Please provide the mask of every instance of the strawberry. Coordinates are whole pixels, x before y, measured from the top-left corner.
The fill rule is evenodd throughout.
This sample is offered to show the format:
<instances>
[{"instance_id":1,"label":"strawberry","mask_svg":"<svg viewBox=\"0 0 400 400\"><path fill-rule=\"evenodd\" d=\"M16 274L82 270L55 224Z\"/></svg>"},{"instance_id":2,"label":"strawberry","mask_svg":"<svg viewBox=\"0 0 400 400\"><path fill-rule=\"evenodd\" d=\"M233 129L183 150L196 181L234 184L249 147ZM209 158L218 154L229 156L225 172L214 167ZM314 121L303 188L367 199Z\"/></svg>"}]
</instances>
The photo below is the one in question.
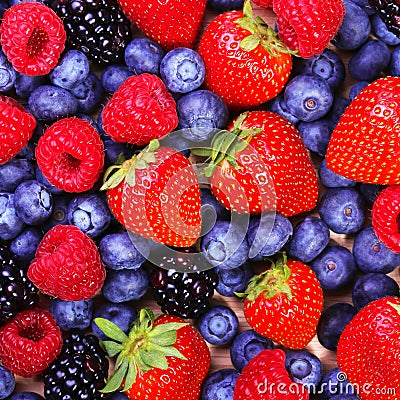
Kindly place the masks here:
<instances>
[{"instance_id":1,"label":"strawberry","mask_svg":"<svg viewBox=\"0 0 400 400\"><path fill-rule=\"evenodd\" d=\"M239 295L244 298L244 315L250 326L260 334L271 339L276 342L292 349L302 349L309 343L316 333L316 328L323 308L323 294L321 286L315 274L311 268L299 261L288 259L284 253L282 258L272 264L271 268L252 278L249 282L245 292Z\"/></svg>"},{"instance_id":2,"label":"strawberry","mask_svg":"<svg viewBox=\"0 0 400 400\"><path fill-rule=\"evenodd\" d=\"M396 297L384 297L370 303L357 313L345 328L340 337L337 350L338 365L345 374L350 382L360 388L359 393L361 400L395 400L399 398L392 389L398 390L400 386L400 299Z\"/></svg>"},{"instance_id":3,"label":"strawberry","mask_svg":"<svg viewBox=\"0 0 400 400\"><path fill-rule=\"evenodd\" d=\"M282 89L288 80L292 65L292 58L287 48L277 39L275 31L269 27L260 18L253 15L249 0L246 0L243 11L229 11L221 14L211 21L200 39L198 51L205 63L206 73L204 83L205 88L214 92L220 96L231 109L243 109L259 105L275 97Z\"/></svg>"},{"instance_id":4,"label":"strawberry","mask_svg":"<svg viewBox=\"0 0 400 400\"><path fill-rule=\"evenodd\" d=\"M254 214L274 209L285 216L292 216L313 209L318 199L318 180L302 138L296 128L282 116L268 111L252 111L243 113L228 127L228 131L222 131L215 135L210 149L193 149L193 153L200 155L212 155L205 170L206 175L210 177L211 189L214 195L224 207L239 213L249 213Z\"/></svg>"},{"instance_id":5,"label":"strawberry","mask_svg":"<svg viewBox=\"0 0 400 400\"><path fill-rule=\"evenodd\" d=\"M193 48L195 45L202 26L207 0L197 0L194 2L190 0L148 0L145 4L139 0L117 0L126 16L144 33L150 38L158 43L167 51L177 47L186 47Z\"/></svg>"},{"instance_id":6,"label":"strawberry","mask_svg":"<svg viewBox=\"0 0 400 400\"><path fill-rule=\"evenodd\" d=\"M101 189L107 191L107 198L110 209L119 222L127 229L145 237L170 246L181 247L188 247L195 243L200 234L201 224L200 207L201 209L200 190L195 172L190 162L185 156L169 147L160 146L157 140L152 140L148 147L124 162L111 167L106 171L104 184Z\"/></svg>"},{"instance_id":7,"label":"strawberry","mask_svg":"<svg viewBox=\"0 0 400 400\"><path fill-rule=\"evenodd\" d=\"M285 366L285 354L283 350L279 349L271 350L267 349L261 351L256 357L252 358L242 371L237 379L232 400L308 400L309 393L305 386L291 380Z\"/></svg>"},{"instance_id":8,"label":"strawberry","mask_svg":"<svg viewBox=\"0 0 400 400\"><path fill-rule=\"evenodd\" d=\"M341 117L331 136L327 150L326 157L327 166L333 171L352 180L368 183L388 185L395 185L400 183L400 161L398 155L400 151L400 77L394 76L388 76L376 80L365 87L351 102Z\"/></svg>"},{"instance_id":9,"label":"strawberry","mask_svg":"<svg viewBox=\"0 0 400 400\"><path fill-rule=\"evenodd\" d=\"M116 367L103 392L110 392L122 389L130 399L156 400L163 399L180 400L184 394L188 399L195 400L200 398L201 385L210 368L210 353L206 343L197 330L192 326L179 317L164 314L156 318L151 310L142 308L128 335L112 322L102 318L95 318L94 321L105 334L111 339L102 342L110 357L118 355Z\"/></svg>"},{"instance_id":10,"label":"strawberry","mask_svg":"<svg viewBox=\"0 0 400 400\"><path fill-rule=\"evenodd\" d=\"M276 22L279 37L290 49L298 51L298 55L303 58L310 58L318 54L322 53L339 30L345 14L345 9L343 0L315 0L310 2L309 0L273 0L273 10L276 15Z\"/></svg>"}]
</instances>

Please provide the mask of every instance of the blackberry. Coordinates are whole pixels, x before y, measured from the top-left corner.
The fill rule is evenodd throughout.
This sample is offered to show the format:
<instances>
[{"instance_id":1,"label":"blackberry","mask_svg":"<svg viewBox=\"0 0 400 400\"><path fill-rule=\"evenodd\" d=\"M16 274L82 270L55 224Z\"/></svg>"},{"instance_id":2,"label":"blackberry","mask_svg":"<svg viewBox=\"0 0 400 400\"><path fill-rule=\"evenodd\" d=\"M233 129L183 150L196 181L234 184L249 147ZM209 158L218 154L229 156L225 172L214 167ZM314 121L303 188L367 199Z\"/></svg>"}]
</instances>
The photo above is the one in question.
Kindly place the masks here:
<instances>
[{"instance_id":1,"label":"blackberry","mask_svg":"<svg viewBox=\"0 0 400 400\"><path fill-rule=\"evenodd\" d=\"M370 5L374 8L380 17L384 22L389 30L398 37L400 38L400 0L369 0Z\"/></svg>"},{"instance_id":2,"label":"blackberry","mask_svg":"<svg viewBox=\"0 0 400 400\"><path fill-rule=\"evenodd\" d=\"M124 14L116 0L52 0L51 7L63 21L65 29L67 33L67 47L77 49L85 53L88 58L96 63L104 65L124 62L124 54L125 48L132 38L130 21Z\"/></svg>"},{"instance_id":3,"label":"blackberry","mask_svg":"<svg viewBox=\"0 0 400 400\"><path fill-rule=\"evenodd\" d=\"M72 330L70 336L64 339L62 349L59 355L49 366L46 370L43 377L44 385L44 396L46 400L100 400L109 398L109 394L101 393L99 390L105 386L108 375L109 362L104 351L100 345L99 340L94 334L84 334L84 332L79 330Z\"/></svg>"},{"instance_id":4,"label":"blackberry","mask_svg":"<svg viewBox=\"0 0 400 400\"><path fill-rule=\"evenodd\" d=\"M39 301L38 289L34 285L27 276L27 271L15 262L7 248L0 246L0 326L2 326L19 312L31 308L36 305Z\"/></svg>"}]
</instances>

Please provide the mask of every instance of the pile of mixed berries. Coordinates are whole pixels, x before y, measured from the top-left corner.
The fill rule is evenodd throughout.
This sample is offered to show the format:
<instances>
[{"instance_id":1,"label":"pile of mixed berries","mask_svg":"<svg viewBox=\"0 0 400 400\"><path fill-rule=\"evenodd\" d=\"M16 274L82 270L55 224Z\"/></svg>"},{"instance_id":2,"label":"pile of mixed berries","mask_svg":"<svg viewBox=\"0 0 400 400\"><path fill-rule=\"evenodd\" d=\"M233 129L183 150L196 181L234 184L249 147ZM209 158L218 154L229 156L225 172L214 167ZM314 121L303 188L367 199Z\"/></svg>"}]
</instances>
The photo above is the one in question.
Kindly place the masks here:
<instances>
[{"instance_id":1,"label":"pile of mixed berries","mask_svg":"<svg viewBox=\"0 0 400 400\"><path fill-rule=\"evenodd\" d=\"M50 0L36 1L0 0L0 400L182 400L241 400L276 399L367 400L400 398L400 288L393 274L400 262L400 4L390 0L149 0ZM210 350L214 345L229 348L231 367L214 371ZM307 346L315 339L337 359L337 368L325 370L322 361ZM347 292L353 301L327 304L324 297ZM16 381L33 380L36 388L22 392ZM274 18L275 26L268 26L254 9ZM233 300L241 304L243 316L228 306ZM342 237L354 244L351 249L334 240ZM348 54L346 66L339 54ZM213 19L205 24L206 11ZM247 325L240 327L240 316Z\"/></svg>"}]
</instances>

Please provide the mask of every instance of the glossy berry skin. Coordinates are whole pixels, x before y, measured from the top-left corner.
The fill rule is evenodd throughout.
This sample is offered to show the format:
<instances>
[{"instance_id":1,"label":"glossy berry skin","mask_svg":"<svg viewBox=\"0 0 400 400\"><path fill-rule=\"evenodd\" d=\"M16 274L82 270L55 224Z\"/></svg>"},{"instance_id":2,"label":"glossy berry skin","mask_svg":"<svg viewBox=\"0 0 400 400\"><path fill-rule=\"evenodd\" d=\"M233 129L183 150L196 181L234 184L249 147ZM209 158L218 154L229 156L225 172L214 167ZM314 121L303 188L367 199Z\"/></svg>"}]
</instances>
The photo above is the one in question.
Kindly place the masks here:
<instances>
[{"instance_id":1,"label":"glossy berry skin","mask_svg":"<svg viewBox=\"0 0 400 400\"><path fill-rule=\"evenodd\" d=\"M0 51L0 92L4 92L4 93L10 90L14 87L16 82L17 72L14 68L8 61L6 57L2 51Z\"/></svg>"},{"instance_id":2,"label":"glossy berry skin","mask_svg":"<svg viewBox=\"0 0 400 400\"><path fill-rule=\"evenodd\" d=\"M41 75L31 76L19 73L17 73L15 84L14 86L16 94L23 99L28 99L30 95L34 90L40 86L45 85L49 83L48 75Z\"/></svg>"},{"instance_id":3,"label":"glossy berry skin","mask_svg":"<svg viewBox=\"0 0 400 400\"><path fill-rule=\"evenodd\" d=\"M105 91L112 94L117 90L128 77L132 75L131 71L125 66L116 64L111 64L103 69L100 79L101 79L101 83Z\"/></svg>"},{"instance_id":4,"label":"glossy berry skin","mask_svg":"<svg viewBox=\"0 0 400 400\"><path fill-rule=\"evenodd\" d=\"M39 244L43 237L42 231L37 227L32 226L25 229L15 238L10 242L9 249L12 255L18 263L23 265L28 266L35 256L36 250Z\"/></svg>"},{"instance_id":5,"label":"glossy berry skin","mask_svg":"<svg viewBox=\"0 0 400 400\"><path fill-rule=\"evenodd\" d=\"M399 45L394 48L394 49L391 56L391 59L389 67L389 73L392 75L396 76L400 76L400 45Z\"/></svg>"},{"instance_id":6,"label":"glossy berry skin","mask_svg":"<svg viewBox=\"0 0 400 400\"><path fill-rule=\"evenodd\" d=\"M400 13L400 9L399 5L396 1L378 0L370 0L369 3L377 13L382 19L388 30L398 37L400 37L400 25L398 19Z\"/></svg>"},{"instance_id":7,"label":"glossy berry skin","mask_svg":"<svg viewBox=\"0 0 400 400\"><path fill-rule=\"evenodd\" d=\"M26 226L21 219L17 216L15 208L14 199L14 194L5 192L0 192L0 206L1 204L0 213L0 239L4 240L8 240L13 239L19 235L23 230Z\"/></svg>"},{"instance_id":8,"label":"glossy berry skin","mask_svg":"<svg viewBox=\"0 0 400 400\"><path fill-rule=\"evenodd\" d=\"M8 398L9 395L14 391L16 382L13 373L9 371L9 370L2 366L0 366L0 398L3 399Z\"/></svg>"},{"instance_id":9,"label":"glossy berry skin","mask_svg":"<svg viewBox=\"0 0 400 400\"><path fill-rule=\"evenodd\" d=\"M62 337L60 329L49 311L35 307L29 310L21 311L0 330L0 357L3 366L7 368L15 374L25 377L37 375L46 369L49 364L54 360L61 350L62 342Z\"/></svg>"},{"instance_id":10,"label":"glossy berry skin","mask_svg":"<svg viewBox=\"0 0 400 400\"><path fill-rule=\"evenodd\" d=\"M217 11L222 12L233 10L239 10L243 8L244 0L208 0L206 5Z\"/></svg>"},{"instance_id":11,"label":"glossy berry skin","mask_svg":"<svg viewBox=\"0 0 400 400\"><path fill-rule=\"evenodd\" d=\"M344 396L339 398L339 400L359 400L359 398L356 394L356 391L346 377L342 371L338 368L333 368L326 372L322 379L320 387L321 387L320 400L329 400L336 396Z\"/></svg>"},{"instance_id":12,"label":"glossy berry skin","mask_svg":"<svg viewBox=\"0 0 400 400\"><path fill-rule=\"evenodd\" d=\"M84 330L90 326L93 315L93 302L91 299L78 301L65 301L55 298L51 300L49 309L61 330L66 331L74 329L79 329Z\"/></svg>"},{"instance_id":13,"label":"glossy berry skin","mask_svg":"<svg viewBox=\"0 0 400 400\"><path fill-rule=\"evenodd\" d=\"M57 225L69 225L68 218L68 205L71 199L71 197L67 194L62 195L53 195L53 202L52 213L49 219L48 218L42 226L44 232L48 231L53 227Z\"/></svg>"},{"instance_id":14,"label":"glossy berry skin","mask_svg":"<svg viewBox=\"0 0 400 400\"><path fill-rule=\"evenodd\" d=\"M291 114L286 105L284 99L283 92L280 92L272 99L267 103L267 111L270 111L280 115L285 118L295 126L297 126L299 122L299 119L292 114Z\"/></svg>"},{"instance_id":15,"label":"glossy berry skin","mask_svg":"<svg viewBox=\"0 0 400 400\"><path fill-rule=\"evenodd\" d=\"M357 82L350 87L349 94L349 99L352 100L361 92L361 90L365 88L370 82L368 81L359 81L361 82ZM394 75L396 74L391 74Z\"/></svg>"},{"instance_id":16,"label":"glossy berry skin","mask_svg":"<svg viewBox=\"0 0 400 400\"><path fill-rule=\"evenodd\" d=\"M44 400L44 398L38 394L33 392L19 392L11 395L8 399L9 400Z\"/></svg>"},{"instance_id":17,"label":"glossy berry skin","mask_svg":"<svg viewBox=\"0 0 400 400\"><path fill-rule=\"evenodd\" d=\"M32 164L29 160L13 158L6 163L0 165L0 191L3 191L13 193L19 184L26 180L30 180L35 178L35 172Z\"/></svg>"},{"instance_id":18,"label":"glossy berry skin","mask_svg":"<svg viewBox=\"0 0 400 400\"><path fill-rule=\"evenodd\" d=\"M235 293L239 293L244 291L247 286L248 282L253 275L253 269L251 263L245 263L237 268L231 269L221 269L217 267L214 269L218 276L218 282L216 287L216 291L220 294L227 297L234 297Z\"/></svg>"},{"instance_id":19,"label":"glossy berry skin","mask_svg":"<svg viewBox=\"0 0 400 400\"><path fill-rule=\"evenodd\" d=\"M306 147L311 151L317 154L322 157L324 157L327 149L332 131L335 126L333 122L326 118L326 114L325 116L321 118L314 121L307 122L303 121L298 124L297 127Z\"/></svg>"},{"instance_id":20,"label":"glossy berry skin","mask_svg":"<svg viewBox=\"0 0 400 400\"><path fill-rule=\"evenodd\" d=\"M222 398L228 399L232 399L236 381L239 375L238 371L234 369L229 368L225 368L210 374L204 381L202 385L201 395L199 400L218 400Z\"/></svg>"},{"instance_id":21,"label":"glossy berry skin","mask_svg":"<svg viewBox=\"0 0 400 400\"><path fill-rule=\"evenodd\" d=\"M327 187L354 187L357 182L335 173L327 167L325 158L322 161L318 170L320 180L323 185Z\"/></svg>"},{"instance_id":22,"label":"glossy berry skin","mask_svg":"<svg viewBox=\"0 0 400 400\"><path fill-rule=\"evenodd\" d=\"M400 37L396 36L393 32L390 31L382 19L379 15L380 14L374 14L371 18L371 25L372 29L375 34L376 37L381 40L385 43L390 46L395 46L399 44L400 44Z\"/></svg>"},{"instance_id":23,"label":"glossy berry skin","mask_svg":"<svg viewBox=\"0 0 400 400\"><path fill-rule=\"evenodd\" d=\"M90 114L94 113L101 104L104 99L104 95L105 93L100 79L94 72L90 71L88 75L87 79L77 85L70 90L77 100L77 110L79 113Z\"/></svg>"}]
</instances>

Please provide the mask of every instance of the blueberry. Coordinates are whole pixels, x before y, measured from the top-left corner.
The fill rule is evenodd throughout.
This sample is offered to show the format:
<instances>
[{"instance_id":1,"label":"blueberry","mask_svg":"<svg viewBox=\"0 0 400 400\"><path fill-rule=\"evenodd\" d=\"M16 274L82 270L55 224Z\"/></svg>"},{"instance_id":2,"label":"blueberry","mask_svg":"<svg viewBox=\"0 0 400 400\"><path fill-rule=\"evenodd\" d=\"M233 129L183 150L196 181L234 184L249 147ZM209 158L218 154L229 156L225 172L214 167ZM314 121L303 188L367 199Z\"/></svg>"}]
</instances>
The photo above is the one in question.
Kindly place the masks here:
<instances>
[{"instance_id":1,"label":"blueberry","mask_svg":"<svg viewBox=\"0 0 400 400\"><path fill-rule=\"evenodd\" d=\"M108 301L116 303L138 300L142 298L147 291L148 287L148 277L146 272L142 267L134 270L128 269L118 270L108 270L105 281L102 288L102 294Z\"/></svg>"},{"instance_id":2,"label":"blueberry","mask_svg":"<svg viewBox=\"0 0 400 400\"><path fill-rule=\"evenodd\" d=\"M125 63L131 72L138 75L144 73L159 75L160 65L165 53L159 44L147 38L135 38L126 46L124 55Z\"/></svg>"},{"instance_id":3,"label":"blueberry","mask_svg":"<svg viewBox=\"0 0 400 400\"><path fill-rule=\"evenodd\" d=\"M73 196L68 206L68 220L69 224L77 226L86 234L93 238L98 236L106 231L111 222L111 213L106 200L102 193L93 193L91 194L80 194Z\"/></svg>"},{"instance_id":4,"label":"blueberry","mask_svg":"<svg viewBox=\"0 0 400 400\"><path fill-rule=\"evenodd\" d=\"M399 285L396 280L385 274L381 273L368 273L359 277L355 282L352 293L352 300L355 308L359 310L372 301L388 296L400 296Z\"/></svg>"},{"instance_id":5,"label":"blueberry","mask_svg":"<svg viewBox=\"0 0 400 400\"><path fill-rule=\"evenodd\" d=\"M230 352L230 357L233 365L240 373L248 363L248 362L259 354L262 350L269 349L274 349L274 344L272 340L261 335L252 329L248 329L238 334L234 339L231 345Z\"/></svg>"},{"instance_id":6,"label":"blueberry","mask_svg":"<svg viewBox=\"0 0 400 400\"><path fill-rule=\"evenodd\" d=\"M318 170L319 175L321 183L325 186L329 188L338 187L353 187L356 185L356 181L347 178L334 172L327 167L326 161L327 160L323 159Z\"/></svg>"},{"instance_id":7,"label":"blueberry","mask_svg":"<svg viewBox=\"0 0 400 400\"><path fill-rule=\"evenodd\" d=\"M102 85L105 91L111 94L113 94L130 75L132 75L131 71L125 66L121 65L110 65L105 67L101 74L101 77L100 77Z\"/></svg>"},{"instance_id":8,"label":"blueberry","mask_svg":"<svg viewBox=\"0 0 400 400\"><path fill-rule=\"evenodd\" d=\"M14 195L15 210L19 218L25 223L29 225L40 225L48 219L52 212L52 208L53 200L50 191L42 184L36 180L27 180L20 184L16 189Z\"/></svg>"},{"instance_id":9,"label":"blueberry","mask_svg":"<svg viewBox=\"0 0 400 400\"><path fill-rule=\"evenodd\" d=\"M358 189L363 198L367 204L367 205L372 206L372 205L381 191L382 191L385 186L384 185L376 184L362 183L362 182L358 184Z\"/></svg>"},{"instance_id":10,"label":"blueberry","mask_svg":"<svg viewBox=\"0 0 400 400\"><path fill-rule=\"evenodd\" d=\"M78 103L76 97L67 90L53 85L43 85L33 90L29 97L28 102L29 106L34 117L39 120L50 121L73 115L78 111Z\"/></svg>"},{"instance_id":11,"label":"blueberry","mask_svg":"<svg viewBox=\"0 0 400 400\"><path fill-rule=\"evenodd\" d=\"M93 314L93 299L77 301L65 301L57 298L53 298L50 303L50 311L59 327L64 331L68 331L74 329L85 329L90 326Z\"/></svg>"},{"instance_id":12,"label":"blueberry","mask_svg":"<svg viewBox=\"0 0 400 400\"><path fill-rule=\"evenodd\" d=\"M66 193L62 190L57 188L49 182L47 178L44 175L40 168L38 166L36 167L35 176L36 180L43 185L49 190L52 195L60 195L64 193Z\"/></svg>"},{"instance_id":13,"label":"blueberry","mask_svg":"<svg viewBox=\"0 0 400 400\"><path fill-rule=\"evenodd\" d=\"M330 238L330 234L329 229L325 223L319 218L315 216L306 216L304 220L298 223L293 230L293 234L286 247L289 257L302 261L304 263L308 263L317 257L328 245Z\"/></svg>"},{"instance_id":14,"label":"blueberry","mask_svg":"<svg viewBox=\"0 0 400 400\"><path fill-rule=\"evenodd\" d=\"M187 93L199 88L203 82L205 75L205 67L204 62L200 55L195 50L184 47L178 47L168 52L163 58L160 65L160 71L161 77L166 86L171 92L180 93Z\"/></svg>"},{"instance_id":15,"label":"blueberry","mask_svg":"<svg viewBox=\"0 0 400 400\"><path fill-rule=\"evenodd\" d=\"M327 149L334 126L332 122L324 118L315 121L305 122L300 122L297 126L299 132L303 139L306 148L324 158Z\"/></svg>"},{"instance_id":16,"label":"blueberry","mask_svg":"<svg viewBox=\"0 0 400 400\"><path fill-rule=\"evenodd\" d=\"M352 253L346 247L338 245L329 245L311 262L310 266L315 273L321 285L324 290L336 290L341 289L349 285L355 280L357 269L356 263Z\"/></svg>"},{"instance_id":17,"label":"blueberry","mask_svg":"<svg viewBox=\"0 0 400 400\"><path fill-rule=\"evenodd\" d=\"M17 74L16 70L14 68L8 61L4 54L0 48L0 92L4 93L10 91L15 85Z\"/></svg>"},{"instance_id":18,"label":"blueberry","mask_svg":"<svg viewBox=\"0 0 400 400\"><path fill-rule=\"evenodd\" d=\"M230 216L229 211L224 207L218 201L212 193L210 189L206 188L200 188L201 201L202 207L201 206L202 226L202 235L203 235L210 231L214 225L217 219L220 220L228 220Z\"/></svg>"},{"instance_id":19,"label":"blueberry","mask_svg":"<svg viewBox=\"0 0 400 400\"><path fill-rule=\"evenodd\" d=\"M30 180L35 178L35 173L34 168L31 162L25 159L18 159L14 158L5 163L0 165L0 191L10 192L14 192L18 185L26 180Z\"/></svg>"},{"instance_id":20,"label":"blueberry","mask_svg":"<svg viewBox=\"0 0 400 400\"><path fill-rule=\"evenodd\" d=\"M29 99L29 97L34 90L41 86L46 85L50 83L47 75L41 75L33 76L17 73L15 84L15 91L17 95L23 99Z\"/></svg>"},{"instance_id":21,"label":"blueberry","mask_svg":"<svg viewBox=\"0 0 400 400\"><path fill-rule=\"evenodd\" d=\"M377 79L380 75L389 65L391 58L391 53L387 44L380 40L372 39L361 46L351 57L348 64L348 71L353 78L359 81L371 81Z\"/></svg>"},{"instance_id":22,"label":"blueberry","mask_svg":"<svg viewBox=\"0 0 400 400\"><path fill-rule=\"evenodd\" d=\"M77 111L83 113L89 114L93 113L103 100L105 93L99 77L94 73L90 72L85 80L81 83L70 89L70 91L76 99L77 103Z\"/></svg>"},{"instance_id":23,"label":"blueberry","mask_svg":"<svg viewBox=\"0 0 400 400\"><path fill-rule=\"evenodd\" d=\"M220 269L217 267L214 269L218 276L218 282L216 287L216 291L220 294L227 297L234 297L235 293L239 293L244 292L247 286L248 282L253 275L252 267L250 263L246 263L239 267L228 270Z\"/></svg>"},{"instance_id":24,"label":"blueberry","mask_svg":"<svg viewBox=\"0 0 400 400\"><path fill-rule=\"evenodd\" d=\"M121 392L112 392L108 400L129 400L129 398L125 393Z\"/></svg>"},{"instance_id":25,"label":"blueberry","mask_svg":"<svg viewBox=\"0 0 400 400\"><path fill-rule=\"evenodd\" d=\"M236 385L236 381L239 375L238 371L231 369L226 368L214 372L208 375L205 379L202 384L201 394L199 400L233 400L233 395L234 389Z\"/></svg>"},{"instance_id":26,"label":"blueberry","mask_svg":"<svg viewBox=\"0 0 400 400\"><path fill-rule=\"evenodd\" d=\"M326 113L325 119L327 119L333 123L336 127L336 125L340 119L345 110L350 103L350 99L339 95L335 95L333 99L333 101L332 106L327 114Z\"/></svg>"},{"instance_id":27,"label":"blueberry","mask_svg":"<svg viewBox=\"0 0 400 400\"><path fill-rule=\"evenodd\" d=\"M109 269L119 270L124 268L131 269L139 268L144 262L148 256L150 251L150 249L147 254L143 254L136 249L127 232L120 232L116 233L112 233L104 236L99 243L99 251L103 262ZM143 248L141 245L141 251Z\"/></svg>"},{"instance_id":28,"label":"blueberry","mask_svg":"<svg viewBox=\"0 0 400 400\"><path fill-rule=\"evenodd\" d=\"M213 9L219 12L223 12L233 10L242 10L243 8L244 0L207 0L207 5Z\"/></svg>"},{"instance_id":29,"label":"blueberry","mask_svg":"<svg viewBox=\"0 0 400 400\"><path fill-rule=\"evenodd\" d=\"M43 237L43 234L41 230L35 227L26 227L17 237L13 239L10 243L9 249L13 256L20 264L29 266L29 265L35 256L37 248Z\"/></svg>"},{"instance_id":30,"label":"blueberry","mask_svg":"<svg viewBox=\"0 0 400 400\"><path fill-rule=\"evenodd\" d=\"M370 82L368 81L360 81L358 82L357 82L350 87L349 94L349 99L352 100L361 92L361 90L365 88Z\"/></svg>"},{"instance_id":31,"label":"blueberry","mask_svg":"<svg viewBox=\"0 0 400 400\"><path fill-rule=\"evenodd\" d=\"M185 157L189 157L191 152L191 148L192 144L191 141L182 136L185 130L175 130L159 140L160 145L166 146L174 149L182 153Z\"/></svg>"},{"instance_id":32,"label":"blueberry","mask_svg":"<svg viewBox=\"0 0 400 400\"><path fill-rule=\"evenodd\" d=\"M330 399L328 400L357 400L361 399L356 395L346 394L338 394L328 398Z\"/></svg>"},{"instance_id":33,"label":"blueberry","mask_svg":"<svg viewBox=\"0 0 400 400\"><path fill-rule=\"evenodd\" d=\"M195 142L205 142L211 139L218 130L226 128L229 118L229 114L227 106L220 96L208 90L195 90L179 98L177 102L177 112L179 121L179 125L182 130L182 136Z\"/></svg>"},{"instance_id":34,"label":"blueberry","mask_svg":"<svg viewBox=\"0 0 400 400\"><path fill-rule=\"evenodd\" d=\"M332 305L323 311L317 326L317 336L320 344L329 350L336 351L340 336L347 325L357 312L357 311L351 304L340 302Z\"/></svg>"},{"instance_id":35,"label":"blueberry","mask_svg":"<svg viewBox=\"0 0 400 400\"><path fill-rule=\"evenodd\" d=\"M372 15L376 13L375 9L372 7L371 6L369 0L350 0L362 8L368 15Z\"/></svg>"},{"instance_id":36,"label":"blueberry","mask_svg":"<svg viewBox=\"0 0 400 400\"><path fill-rule=\"evenodd\" d=\"M395 270L400 263L400 253L394 253L383 244L376 236L372 226L367 226L358 233L354 239L352 251L357 264L358 268L365 273L374 272L389 273Z\"/></svg>"},{"instance_id":37,"label":"blueberry","mask_svg":"<svg viewBox=\"0 0 400 400\"><path fill-rule=\"evenodd\" d=\"M371 17L371 21L372 29L374 32L376 37L381 40L385 43L390 46L395 46L400 44L400 38L395 35L395 34L388 30L387 26L381 18L379 14L375 14Z\"/></svg>"},{"instance_id":38,"label":"blueberry","mask_svg":"<svg viewBox=\"0 0 400 400\"><path fill-rule=\"evenodd\" d=\"M283 93L281 92L277 95L267 103L267 110L275 113L285 118L294 125L297 126L299 120L297 117L290 113L285 103Z\"/></svg>"},{"instance_id":39,"label":"blueberry","mask_svg":"<svg viewBox=\"0 0 400 400\"><path fill-rule=\"evenodd\" d=\"M17 216L14 203L14 194L5 192L0 192L0 239L5 240L10 240L15 238L21 233L25 226L24 222Z\"/></svg>"},{"instance_id":40,"label":"blueberry","mask_svg":"<svg viewBox=\"0 0 400 400\"><path fill-rule=\"evenodd\" d=\"M89 60L83 52L74 49L66 51L54 69L50 72L49 77L52 84L68 90L73 88L82 83L88 76L90 69Z\"/></svg>"},{"instance_id":41,"label":"blueberry","mask_svg":"<svg viewBox=\"0 0 400 400\"><path fill-rule=\"evenodd\" d=\"M355 395L356 391L355 389L348 380L345 373L344 373L338 368L333 368L327 372L323 377L320 384L319 397L320 400L329 400L335 395Z\"/></svg>"},{"instance_id":42,"label":"blueberry","mask_svg":"<svg viewBox=\"0 0 400 400\"><path fill-rule=\"evenodd\" d=\"M0 0L0 18L2 18L4 14L4 13L10 6L9 1L7 0Z\"/></svg>"},{"instance_id":43,"label":"blueberry","mask_svg":"<svg viewBox=\"0 0 400 400\"><path fill-rule=\"evenodd\" d=\"M103 141L104 147L104 160L106 168L110 166L114 165L120 156L124 156L128 160L133 157L134 151L131 145L124 143L116 142L110 139L109 139Z\"/></svg>"},{"instance_id":44,"label":"blueberry","mask_svg":"<svg viewBox=\"0 0 400 400\"><path fill-rule=\"evenodd\" d=\"M400 45L397 45L392 52L391 56L391 60L389 66L389 71L390 75L395 76L400 76Z\"/></svg>"},{"instance_id":45,"label":"blueberry","mask_svg":"<svg viewBox=\"0 0 400 400\"><path fill-rule=\"evenodd\" d=\"M300 121L314 121L325 116L333 104L333 95L331 89L325 79L314 73L304 73L296 76L288 82L284 90L284 100L290 113L297 117Z\"/></svg>"},{"instance_id":46,"label":"blueberry","mask_svg":"<svg viewBox=\"0 0 400 400\"><path fill-rule=\"evenodd\" d=\"M9 371L9 370L2 366L0 366L0 399L4 399L8 397L13 391L15 387L16 383L15 378L12 372Z\"/></svg>"},{"instance_id":47,"label":"blueberry","mask_svg":"<svg viewBox=\"0 0 400 400\"><path fill-rule=\"evenodd\" d=\"M136 309L129 304L121 303L105 302L98 307L95 311L93 315L93 319L91 325L93 333L101 340L107 340L108 336L106 335L100 330L95 321L96 318L104 318L114 323L126 333L128 334L131 326L137 317L137 313Z\"/></svg>"},{"instance_id":48,"label":"blueberry","mask_svg":"<svg viewBox=\"0 0 400 400\"><path fill-rule=\"evenodd\" d=\"M331 230L340 234L349 234L358 232L363 226L365 218L365 201L355 188L329 188L323 195L320 202L319 211L320 216Z\"/></svg>"},{"instance_id":49,"label":"blueberry","mask_svg":"<svg viewBox=\"0 0 400 400\"><path fill-rule=\"evenodd\" d=\"M10 396L7 400L44 400L44 398L38 394L33 392L19 392Z\"/></svg>"},{"instance_id":50,"label":"blueberry","mask_svg":"<svg viewBox=\"0 0 400 400\"><path fill-rule=\"evenodd\" d=\"M233 310L226 306L219 305L210 308L209 310L198 319L198 329L205 340L209 343L215 345L225 345L231 342L237 334L239 323L238 318Z\"/></svg>"},{"instance_id":51,"label":"blueberry","mask_svg":"<svg viewBox=\"0 0 400 400\"><path fill-rule=\"evenodd\" d=\"M50 230L53 227L57 225L69 225L68 216L68 206L71 200L71 196L65 194L61 196L57 195L53 196L53 203L52 212L49 218L43 223L42 228L46 231Z\"/></svg>"}]
</instances>

